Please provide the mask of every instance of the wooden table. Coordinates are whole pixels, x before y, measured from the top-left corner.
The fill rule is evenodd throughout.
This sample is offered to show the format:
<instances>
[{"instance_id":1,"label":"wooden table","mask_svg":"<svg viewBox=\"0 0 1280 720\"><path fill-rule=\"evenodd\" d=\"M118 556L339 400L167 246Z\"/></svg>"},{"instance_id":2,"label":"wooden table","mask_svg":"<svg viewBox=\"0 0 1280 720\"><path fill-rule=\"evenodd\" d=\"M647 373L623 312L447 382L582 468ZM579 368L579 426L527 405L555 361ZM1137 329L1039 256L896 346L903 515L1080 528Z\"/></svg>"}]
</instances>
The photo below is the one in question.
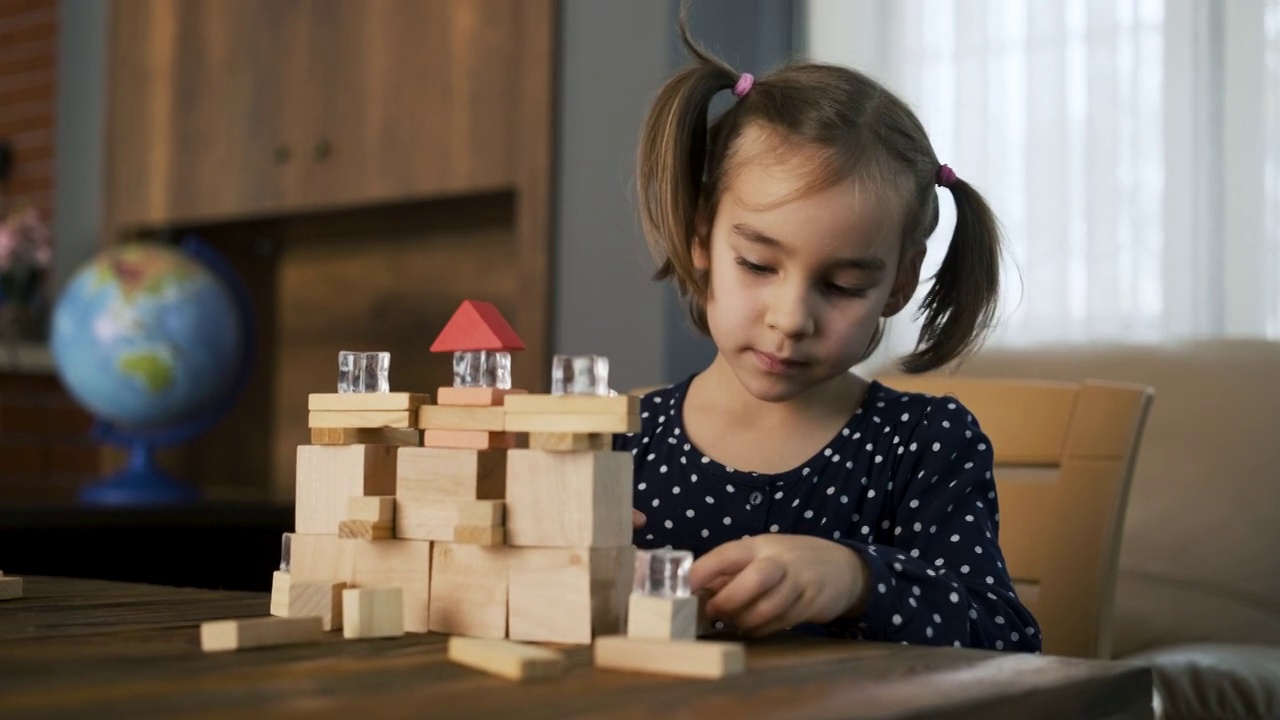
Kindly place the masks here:
<instances>
[{"instance_id":1,"label":"wooden table","mask_svg":"<svg viewBox=\"0 0 1280 720\"><path fill-rule=\"evenodd\" d=\"M445 661L443 636L432 634L380 640L346 641L336 632L320 644L209 654L200 651L197 626L202 620L267 614L270 599L263 593L198 590L92 580L27 577L24 598L0 603L0 718L107 717L224 718L228 717L334 719L491 717L736 718L1151 718L1151 677L1148 669L1126 664L968 650L781 638L749 645L747 673L721 681L697 681L593 670L587 647L570 650L571 670L560 680L516 685Z\"/></svg>"}]
</instances>

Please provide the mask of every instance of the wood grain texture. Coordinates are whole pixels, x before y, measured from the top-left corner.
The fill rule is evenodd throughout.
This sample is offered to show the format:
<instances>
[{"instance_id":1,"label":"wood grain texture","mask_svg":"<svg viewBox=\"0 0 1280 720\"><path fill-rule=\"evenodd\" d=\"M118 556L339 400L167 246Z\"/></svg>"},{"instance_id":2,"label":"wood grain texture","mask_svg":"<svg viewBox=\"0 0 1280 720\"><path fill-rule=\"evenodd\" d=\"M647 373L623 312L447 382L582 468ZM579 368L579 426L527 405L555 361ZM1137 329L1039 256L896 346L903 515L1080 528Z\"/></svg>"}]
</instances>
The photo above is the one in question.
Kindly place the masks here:
<instances>
[{"instance_id":1,"label":"wood grain texture","mask_svg":"<svg viewBox=\"0 0 1280 720\"><path fill-rule=\"evenodd\" d=\"M418 717L429 707L433 718L529 717L531 708L554 708L556 714L584 718L629 718L726 714L736 718L907 717L929 720L1044 718L1150 718L1151 672L1137 665L1018 654L785 637L747 643L746 673L714 683L594 670L589 648L566 648L566 675L552 682L521 684L484 676L448 661L444 636L428 634L366 642L348 641L331 632L319 643L223 655L203 655L198 646L198 624L206 619L259 615L267 611L268 595L179 589L115 583L30 577L28 597L6 605L0 616L0 717L101 718L108 707L112 716L193 720L245 716L315 720Z\"/></svg>"}]
</instances>

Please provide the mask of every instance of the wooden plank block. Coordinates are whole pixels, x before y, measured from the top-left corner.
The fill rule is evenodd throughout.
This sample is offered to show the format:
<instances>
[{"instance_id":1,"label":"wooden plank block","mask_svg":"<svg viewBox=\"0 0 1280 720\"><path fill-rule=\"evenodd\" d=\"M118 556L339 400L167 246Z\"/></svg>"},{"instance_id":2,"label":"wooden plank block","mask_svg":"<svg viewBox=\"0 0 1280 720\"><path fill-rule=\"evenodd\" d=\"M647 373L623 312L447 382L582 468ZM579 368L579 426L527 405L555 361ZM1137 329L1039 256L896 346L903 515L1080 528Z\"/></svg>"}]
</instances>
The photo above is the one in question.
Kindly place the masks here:
<instances>
[{"instance_id":1,"label":"wooden plank block","mask_svg":"<svg viewBox=\"0 0 1280 720\"><path fill-rule=\"evenodd\" d=\"M504 398L504 407L508 413L562 414L562 413L612 415L621 416L638 415L640 411L640 398L629 395L604 396L582 395L523 394Z\"/></svg>"},{"instance_id":2,"label":"wooden plank block","mask_svg":"<svg viewBox=\"0 0 1280 720\"><path fill-rule=\"evenodd\" d=\"M402 448L397 454L397 497L409 500L438 500L443 499L476 500L503 499L505 495L507 451L502 449L483 450L469 449L420 447L416 448Z\"/></svg>"},{"instance_id":3,"label":"wooden plank block","mask_svg":"<svg viewBox=\"0 0 1280 720\"><path fill-rule=\"evenodd\" d=\"M698 632L698 620L699 598L695 596L679 597L657 597L634 592L629 596L627 618L627 636L635 638L668 639L696 639Z\"/></svg>"},{"instance_id":4,"label":"wooden plank block","mask_svg":"<svg viewBox=\"0 0 1280 720\"><path fill-rule=\"evenodd\" d=\"M332 446L300 445L296 452L295 531L301 534L336 534L340 520L346 520L349 498L366 495L395 496L396 447L381 445L360 445Z\"/></svg>"},{"instance_id":5,"label":"wooden plank block","mask_svg":"<svg viewBox=\"0 0 1280 720\"><path fill-rule=\"evenodd\" d=\"M406 539L454 541L455 529L462 526L481 527L502 527L505 514L505 502L501 500L443 500L433 501L399 500L396 505L395 533L397 537Z\"/></svg>"},{"instance_id":6,"label":"wooden plank block","mask_svg":"<svg viewBox=\"0 0 1280 720\"><path fill-rule=\"evenodd\" d=\"M437 405L460 406L502 406L506 396L526 393L524 389L509 389L462 387L448 387L437 388L436 399Z\"/></svg>"},{"instance_id":7,"label":"wooden plank block","mask_svg":"<svg viewBox=\"0 0 1280 720\"><path fill-rule=\"evenodd\" d=\"M743 673L746 665L745 647L742 643L699 640L665 640L609 636L597 638L594 643L593 660L595 668L603 669L701 679L718 679Z\"/></svg>"},{"instance_id":8,"label":"wooden plank block","mask_svg":"<svg viewBox=\"0 0 1280 720\"><path fill-rule=\"evenodd\" d=\"M417 425L418 429L463 430L476 430L494 432L502 432L504 428L505 410L499 406L485 407L448 406L433 405L418 408Z\"/></svg>"},{"instance_id":9,"label":"wooden plank block","mask_svg":"<svg viewBox=\"0 0 1280 720\"><path fill-rule=\"evenodd\" d=\"M473 638L455 635L449 638L447 645L447 656L450 661L475 670L514 681L525 681L555 678L563 675L566 665L565 654L554 649L500 639Z\"/></svg>"},{"instance_id":10,"label":"wooden plank block","mask_svg":"<svg viewBox=\"0 0 1280 720\"><path fill-rule=\"evenodd\" d=\"M200 624L201 649L205 652L221 652L315 642L323 639L324 633L320 617L305 617L293 618L267 616L207 621Z\"/></svg>"},{"instance_id":11,"label":"wooden plank block","mask_svg":"<svg viewBox=\"0 0 1280 720\"><path fill-rule=\"evenodd\" d=\"M293 582L289 583L287 617L320 617L323 630L328 631L340 628L343 622L343 592L347 587L347 583L340 581L323 581L319 582Z\"/></svg>"},{"instance_id":12,"label":"wooden plank block","mask_svg":"<svg viewBox=\"0 0 1280 720\"><path fill-rule=\"evenodd\" d=\"M433 429L422 431L422 443L424 447L472 449L483 450L516 447L514 434L506 432L494 432L463 430L446 430Z\"/></svg>"},{"instance_id":13,"label":"wooden plank block","mask_svg":"<svg viewBox=\"0 0 1280 720\"><path fill-rule=\"evenodd\" d=\"M329 428L310 428L311 443L317 445L348 445L361 444L405 446L419 446L421 442L421 432L415 428Z\"/></svg>"},{"instance_id":14,"label":"wooden plank block","mask_svg":"<svg viewBox=\"0 0 1280 720\"><path fill-rule=\"evenodd\" d=\"M434 542L433 546L429 629L435 632L490 638L504 638L507 634L508 597L508 570L509 548Z\"/></svg>"},{"instance_id":15,"label":"wooden plank block","mask_svg":"<svg viewBox=\"0 0 1280 720\"><path fill-rule=\"evenodd\" d=\"M269 613L275 617L289 617L289 593L292 575L289 571L275 571L273 574Z\"/></svg>"},{"instance_id":16,"label":"wooden plank block","mask_svg":"<svg viewBox=\"0 0 1280 720\"><path fill-rule=\"evenodd\" d=\"M23 595L23 581L21 577L8 576L0 577L0 600L5 600L21 598Z\"/></svg>"},{"instance_id":17,"label":"wooden plank block","mask_svg":"<svg viewBox=\"0 0 1280 720\"><path fill-rule=\"evenodd\" d=\"M457 526L453 530L452 542L456 543L488 546L505 544L505 528L489 526Z\"/></svg>"},{"instance_id":18,"label":"wooden plank block","mask_svg":"<svg viewBox=\"0 0 1280 720\"><path fill-rule=\"evenodd\" d=\"M337 536L345 539L378 540L389 539L395 537L392 523L375 523L370 521L345 519L339 522Z\"/></svg>"},{"instance_id":19,"label":"wooden plank block","mask_svg":"<svg viewBox=\"0 0 1280 720\"><path fill-rule=\"evenodd\" d=\"M367 639L397 637L405 634L403 602L402 590L398 587L379 587L377 588L348 588L343 591L341 600L343 611L343 636L347 639Z\"/></svg>"},{"instance_id":20,"label":"wooden plank block","mask_svg":"<svg viewBox=\"0 0 1280 720\"><path fill-rule=\"evenodd\" d=\"M390 392L386 393L311 393L308 397L308 411L398 411L417 410L419 407L430 403L430 395L425 393L399 392Z\"/></svg>"},{"instance_id":21,"label":"wooden plank block","mask_svg":"<svg viewBox=\"0 0 1280 720\"><path fill-rule=\"evenodd\" d=\"M509 558L509 639L522 641L589 644L595 636L624 633L628 598L632 587L634 547L627 545L613 548L511 548Z\"/></svg>"},{"instance_id":22,"label":"wooden plank block","mask_svg":"<svg viewBox=\"0 0 1280 720\"><path fill-rule=\"evenodd\" d=\"M612 450L613 434L579 433L551 432L552 433L533 432L528 434L529 440L529 449L553 452L574 452Z\"/></svg>"},{"instance_id":23,"label":"wooden plank block","mask_svg":"<svg viewBox=\"0 0 1280 720\"><path fill-rule=\"evenodd\" d=\"M347 519L354 520L361 520L376 523L390 524L394 521L395 495L386 496L359 496L348 498Z\"/></svg>"},{"instance_id":24,"label":"wooden plank block","mask_svg":"<svg viewBox=\"0 0 1280 720\"><path fill-rule=\"evenodd\" d=\"M508 450L506 490L506 541L508 545L538 547L610 547L630 544L632 537L633 459L627 451L610 451L559 453L525 449Z\"/></svg>"},{"instance_id":25,"label":"wooden plank block","mask_svg":"<svg viewBox=\"0 0 1280 720\"><path fill-rule=\"evenodd\" d=\"M603 434L608 433L633 433L639 431L641 424L640 415L572 413L509 413L506 416L505 428L508 432L579 433Z\"/></svg>"},{"instance_id":26,"label":"wooden plank block","mask_svg":"<svg viewBox=\"0 0 1280 720\"><path fill-rule=\"evenodd\" d=\"M371 410L367 411L308 411L308 428L414 428L416 424L416 411L402 411Z\"/></svg>"}]
</instances>

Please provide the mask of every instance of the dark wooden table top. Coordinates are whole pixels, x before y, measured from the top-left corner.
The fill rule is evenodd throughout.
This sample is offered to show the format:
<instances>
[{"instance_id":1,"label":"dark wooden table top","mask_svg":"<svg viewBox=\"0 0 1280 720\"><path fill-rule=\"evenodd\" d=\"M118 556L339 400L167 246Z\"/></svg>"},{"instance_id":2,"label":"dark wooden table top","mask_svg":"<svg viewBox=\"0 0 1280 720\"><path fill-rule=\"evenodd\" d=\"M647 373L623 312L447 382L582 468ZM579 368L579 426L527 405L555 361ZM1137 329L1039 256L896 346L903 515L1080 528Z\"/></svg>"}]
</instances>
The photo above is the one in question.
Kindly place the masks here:
<instances>
[{"instance_id":1,"label":"dark wooden table top","mask_svg":"<svg viewBox=\"0 0 1280 720\"><path fill-rule=\"evenodd\" d=\"M594 670L588 647L569 649L570 669L561 680L516 684L447 662L443 636L432 634L380 640L345 641L337 631L318 644L207 654L199 649L198 624L207 619L267 615L270 598L262 593L186 589L93 580L26 577L24 598L0 602L0 718L224 718L228 717L334 719L490 717L727 718L1151 718L1151 671L1137 665L958 649L781 638L749 644L747 673L718 682Z\"/></svg>"}]
</instances>

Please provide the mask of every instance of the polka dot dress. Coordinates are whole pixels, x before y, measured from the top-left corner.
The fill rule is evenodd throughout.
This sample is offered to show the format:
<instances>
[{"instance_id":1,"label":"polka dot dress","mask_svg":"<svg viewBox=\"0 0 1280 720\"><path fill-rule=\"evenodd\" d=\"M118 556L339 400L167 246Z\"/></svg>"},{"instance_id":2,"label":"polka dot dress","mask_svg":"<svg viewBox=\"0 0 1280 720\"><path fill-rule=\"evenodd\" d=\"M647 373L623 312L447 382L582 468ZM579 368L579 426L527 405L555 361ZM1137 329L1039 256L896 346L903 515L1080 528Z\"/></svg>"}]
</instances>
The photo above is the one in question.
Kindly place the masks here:
<instances>
[{"instance_id":1,"label":"polka dot dress","mask_svg":"<svg viewBox=\"0 0 1280 720\"><path fill-rule=\"evenodd\" d=\"M650 393L642 400L640 432L615 436L614 449L631 451L635 459L634 505L648 517L632 539L638 548L671 547L689 549L699 556L727 541L765 533L807 534L840 543L860 554L869 568L869 600L862 616L807 629L834 635L884 641L1040 652L1041 642L1038 624L1016 597L998 545L998 509L989 442L970 413L953 398L899 392L873 381L860 408L827 446L798 468L772 475L729 468L702 454L685 436L681 409L691 377L676 385Z\"/></svg>"}]
</instances>

